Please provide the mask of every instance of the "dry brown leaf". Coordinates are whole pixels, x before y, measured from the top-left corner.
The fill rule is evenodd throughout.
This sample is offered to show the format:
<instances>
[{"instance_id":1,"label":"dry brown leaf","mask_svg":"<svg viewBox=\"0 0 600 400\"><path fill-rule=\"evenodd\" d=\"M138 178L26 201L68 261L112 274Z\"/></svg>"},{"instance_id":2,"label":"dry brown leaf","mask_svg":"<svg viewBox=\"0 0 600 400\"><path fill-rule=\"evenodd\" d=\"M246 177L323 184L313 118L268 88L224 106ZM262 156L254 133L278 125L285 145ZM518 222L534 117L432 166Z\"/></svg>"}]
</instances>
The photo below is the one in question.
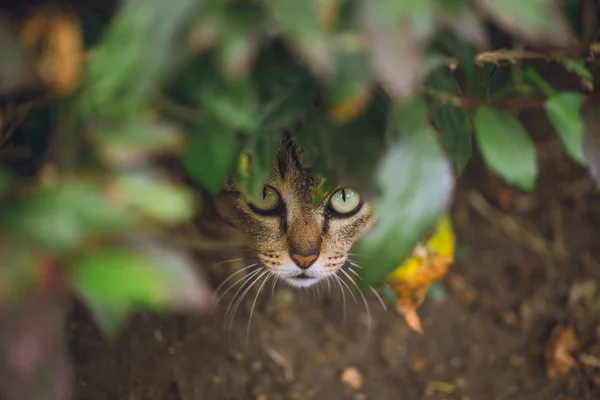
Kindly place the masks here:
<instances>
[{"instance_id":1,"label":"dry brown leaf","mask_svg":"<svg viewBox=\"0 0 600 400\"><path fill-rule=\"evenodd\" d=\"M80 81L84 56L83 51L83 43L81 27L78 19L74 16L57 10L42 8L24 22L20 36L22 44L35 54L36 62L36 69L39 76L46 85L57 94L64 95L71 93L76 89ZM35 50L42 48L41 52L36 54Z\"/></svg>"},{"instance_id":2,"label":"dry brown leaf","mask_svg":"<svg viewBox=\"0 0 600 400\"><path fill-rule=\"evenodd\" d=\"M571 369L575 366L575 360L570 353L580 345L571 326L566 324L562 324L555 327L552 332L550 339L546 345L544 352L547 364L547 376L552 379L563 376L569 373Z\"/></svg>"}]
</instances>

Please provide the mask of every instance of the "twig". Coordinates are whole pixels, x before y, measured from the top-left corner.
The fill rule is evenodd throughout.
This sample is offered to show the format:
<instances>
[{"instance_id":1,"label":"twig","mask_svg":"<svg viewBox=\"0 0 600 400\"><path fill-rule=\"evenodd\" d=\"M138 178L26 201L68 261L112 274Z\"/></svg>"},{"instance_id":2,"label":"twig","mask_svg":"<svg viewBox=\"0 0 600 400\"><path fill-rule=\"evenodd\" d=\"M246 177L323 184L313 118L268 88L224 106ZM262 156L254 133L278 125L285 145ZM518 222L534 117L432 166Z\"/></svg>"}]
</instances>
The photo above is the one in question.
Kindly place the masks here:
<instances>
[{"instance_id":1,"label":"twig","mask_svg":"<svg viewBox=\"0 0 600 400\"><path fill-rule=\"evenodd\" d=\"M541 237L538 233L527 230L522 226L516 218L501 213L495 210L483 197L480 193L474 191L468 194L469 204L482 216L501 228L506 235L514 239L535 253L542 255L546 257L551 254L553 254L551 245Z\"/></svg>"},{"instance_id":2,"label":"twig","mask_svg":"<svg viewBox=\"0 0 600 400\"><path fill-rule=\"evenodd\" d=\"M268 345L264 344L263 348L266 353L272 361L283 369L284 378L285 378L287 382L292 382L294 378L293 372L292 368L290 364L277 350L272 347Z\"/></svg>"}]
</instances>

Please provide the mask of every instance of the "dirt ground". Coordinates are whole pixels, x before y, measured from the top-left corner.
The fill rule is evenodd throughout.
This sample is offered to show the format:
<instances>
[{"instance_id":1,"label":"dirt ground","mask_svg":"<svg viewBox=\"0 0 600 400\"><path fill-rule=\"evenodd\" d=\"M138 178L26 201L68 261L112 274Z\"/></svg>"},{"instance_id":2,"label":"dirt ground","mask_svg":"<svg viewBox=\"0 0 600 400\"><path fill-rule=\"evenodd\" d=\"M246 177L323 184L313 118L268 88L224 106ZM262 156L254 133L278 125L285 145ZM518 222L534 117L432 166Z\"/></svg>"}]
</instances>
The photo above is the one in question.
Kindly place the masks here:
<instances>
[{"instance_id":1,"label":"dirt ground","mask_svg":"<svg viewBox=\"0 0 600 400\"><path fill-rule=\"evenodd\" d=\"M421 336L410 331L395 310L384 311L372 294L368 298L373 318L370 327L363 303L349 300L345 322L341 298L324 290L318 295L278 287L272 296L270 288L259 298L247 336L247 326L252 298L248 298L237 313L230 331L223 328L225 306L209 317L136 317L116 342L106 342L83 311L75 312L70 323L70 346L78 380L74 398L78 400L321 399L363 399L392 400L435 399L488 400L519 399L600 399L600 298L594 285L600 282L600 202L584 172L566 161L546 122L539 119L539 112L528 112L526 118L536 125L542 174L537 193L528 196L509 190L489 175L476 159L461 179L453 211L459 245L458 259L444 282L449 295L440 301L428 300L420 309L425 333ZM555 348L558 367L570 361L561 357L560 349L569 345L564 337L554 346L547 344L555 326L561 324L573 332L578 343L573 345L573 368L564 376L549 380L545 355ZM343 373L353 379L350 385L341 378Z\"/></svg>"}]
</instances>

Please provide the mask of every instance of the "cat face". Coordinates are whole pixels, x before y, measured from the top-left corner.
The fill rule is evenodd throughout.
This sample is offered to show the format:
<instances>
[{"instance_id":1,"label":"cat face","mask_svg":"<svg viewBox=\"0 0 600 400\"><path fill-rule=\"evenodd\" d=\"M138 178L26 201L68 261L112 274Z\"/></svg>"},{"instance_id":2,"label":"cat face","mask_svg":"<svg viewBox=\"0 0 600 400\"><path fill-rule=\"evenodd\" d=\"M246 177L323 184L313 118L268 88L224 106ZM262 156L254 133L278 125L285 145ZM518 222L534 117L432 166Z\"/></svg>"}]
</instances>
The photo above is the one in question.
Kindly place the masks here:
<instances>
[{"instance_id":1,"label":"cat face","mask_svg":"<svg viewBox=\"0 0 600 400\"><path fill-rule=\"evenodd\" d=\"M300 287L309 287L326 278L337 273L347 261L349 249L374 222L371 206L360 198L360 194L354 189L341 187L330 193L321 205L313 206L312 197L321 180L313 174L311 170L303 167L299 160L299 149L287 136L283 141L270 177L261 194L253 198L248 198L230 185L219 200L218 207L223 217L244 233L256 252L259 260L266 269L293 286Z\"/></svg>"}]
</instances>

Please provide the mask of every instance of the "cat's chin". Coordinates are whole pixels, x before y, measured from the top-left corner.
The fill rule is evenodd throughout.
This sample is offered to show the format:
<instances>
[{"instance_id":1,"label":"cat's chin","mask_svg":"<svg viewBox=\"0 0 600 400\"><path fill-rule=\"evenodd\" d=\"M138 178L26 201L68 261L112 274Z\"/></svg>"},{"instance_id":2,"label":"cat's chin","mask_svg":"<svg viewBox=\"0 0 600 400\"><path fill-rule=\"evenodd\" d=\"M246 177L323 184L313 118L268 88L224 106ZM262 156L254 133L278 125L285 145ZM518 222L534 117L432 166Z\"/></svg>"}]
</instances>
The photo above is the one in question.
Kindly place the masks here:
<instances>
[{"instance_id":1,"label":"cat's chin","mask_svg":"<svg viewBox=\"0 0 600 400\"><path fill-rule=\"evenodd\" d=\"M301 277L289 277L285 278L285 281L292 286L298 288L306 288L312 286L316 284L322 280L322 278L315 277L309 276L303 276Z\"/></svg>"}]
</instances>

